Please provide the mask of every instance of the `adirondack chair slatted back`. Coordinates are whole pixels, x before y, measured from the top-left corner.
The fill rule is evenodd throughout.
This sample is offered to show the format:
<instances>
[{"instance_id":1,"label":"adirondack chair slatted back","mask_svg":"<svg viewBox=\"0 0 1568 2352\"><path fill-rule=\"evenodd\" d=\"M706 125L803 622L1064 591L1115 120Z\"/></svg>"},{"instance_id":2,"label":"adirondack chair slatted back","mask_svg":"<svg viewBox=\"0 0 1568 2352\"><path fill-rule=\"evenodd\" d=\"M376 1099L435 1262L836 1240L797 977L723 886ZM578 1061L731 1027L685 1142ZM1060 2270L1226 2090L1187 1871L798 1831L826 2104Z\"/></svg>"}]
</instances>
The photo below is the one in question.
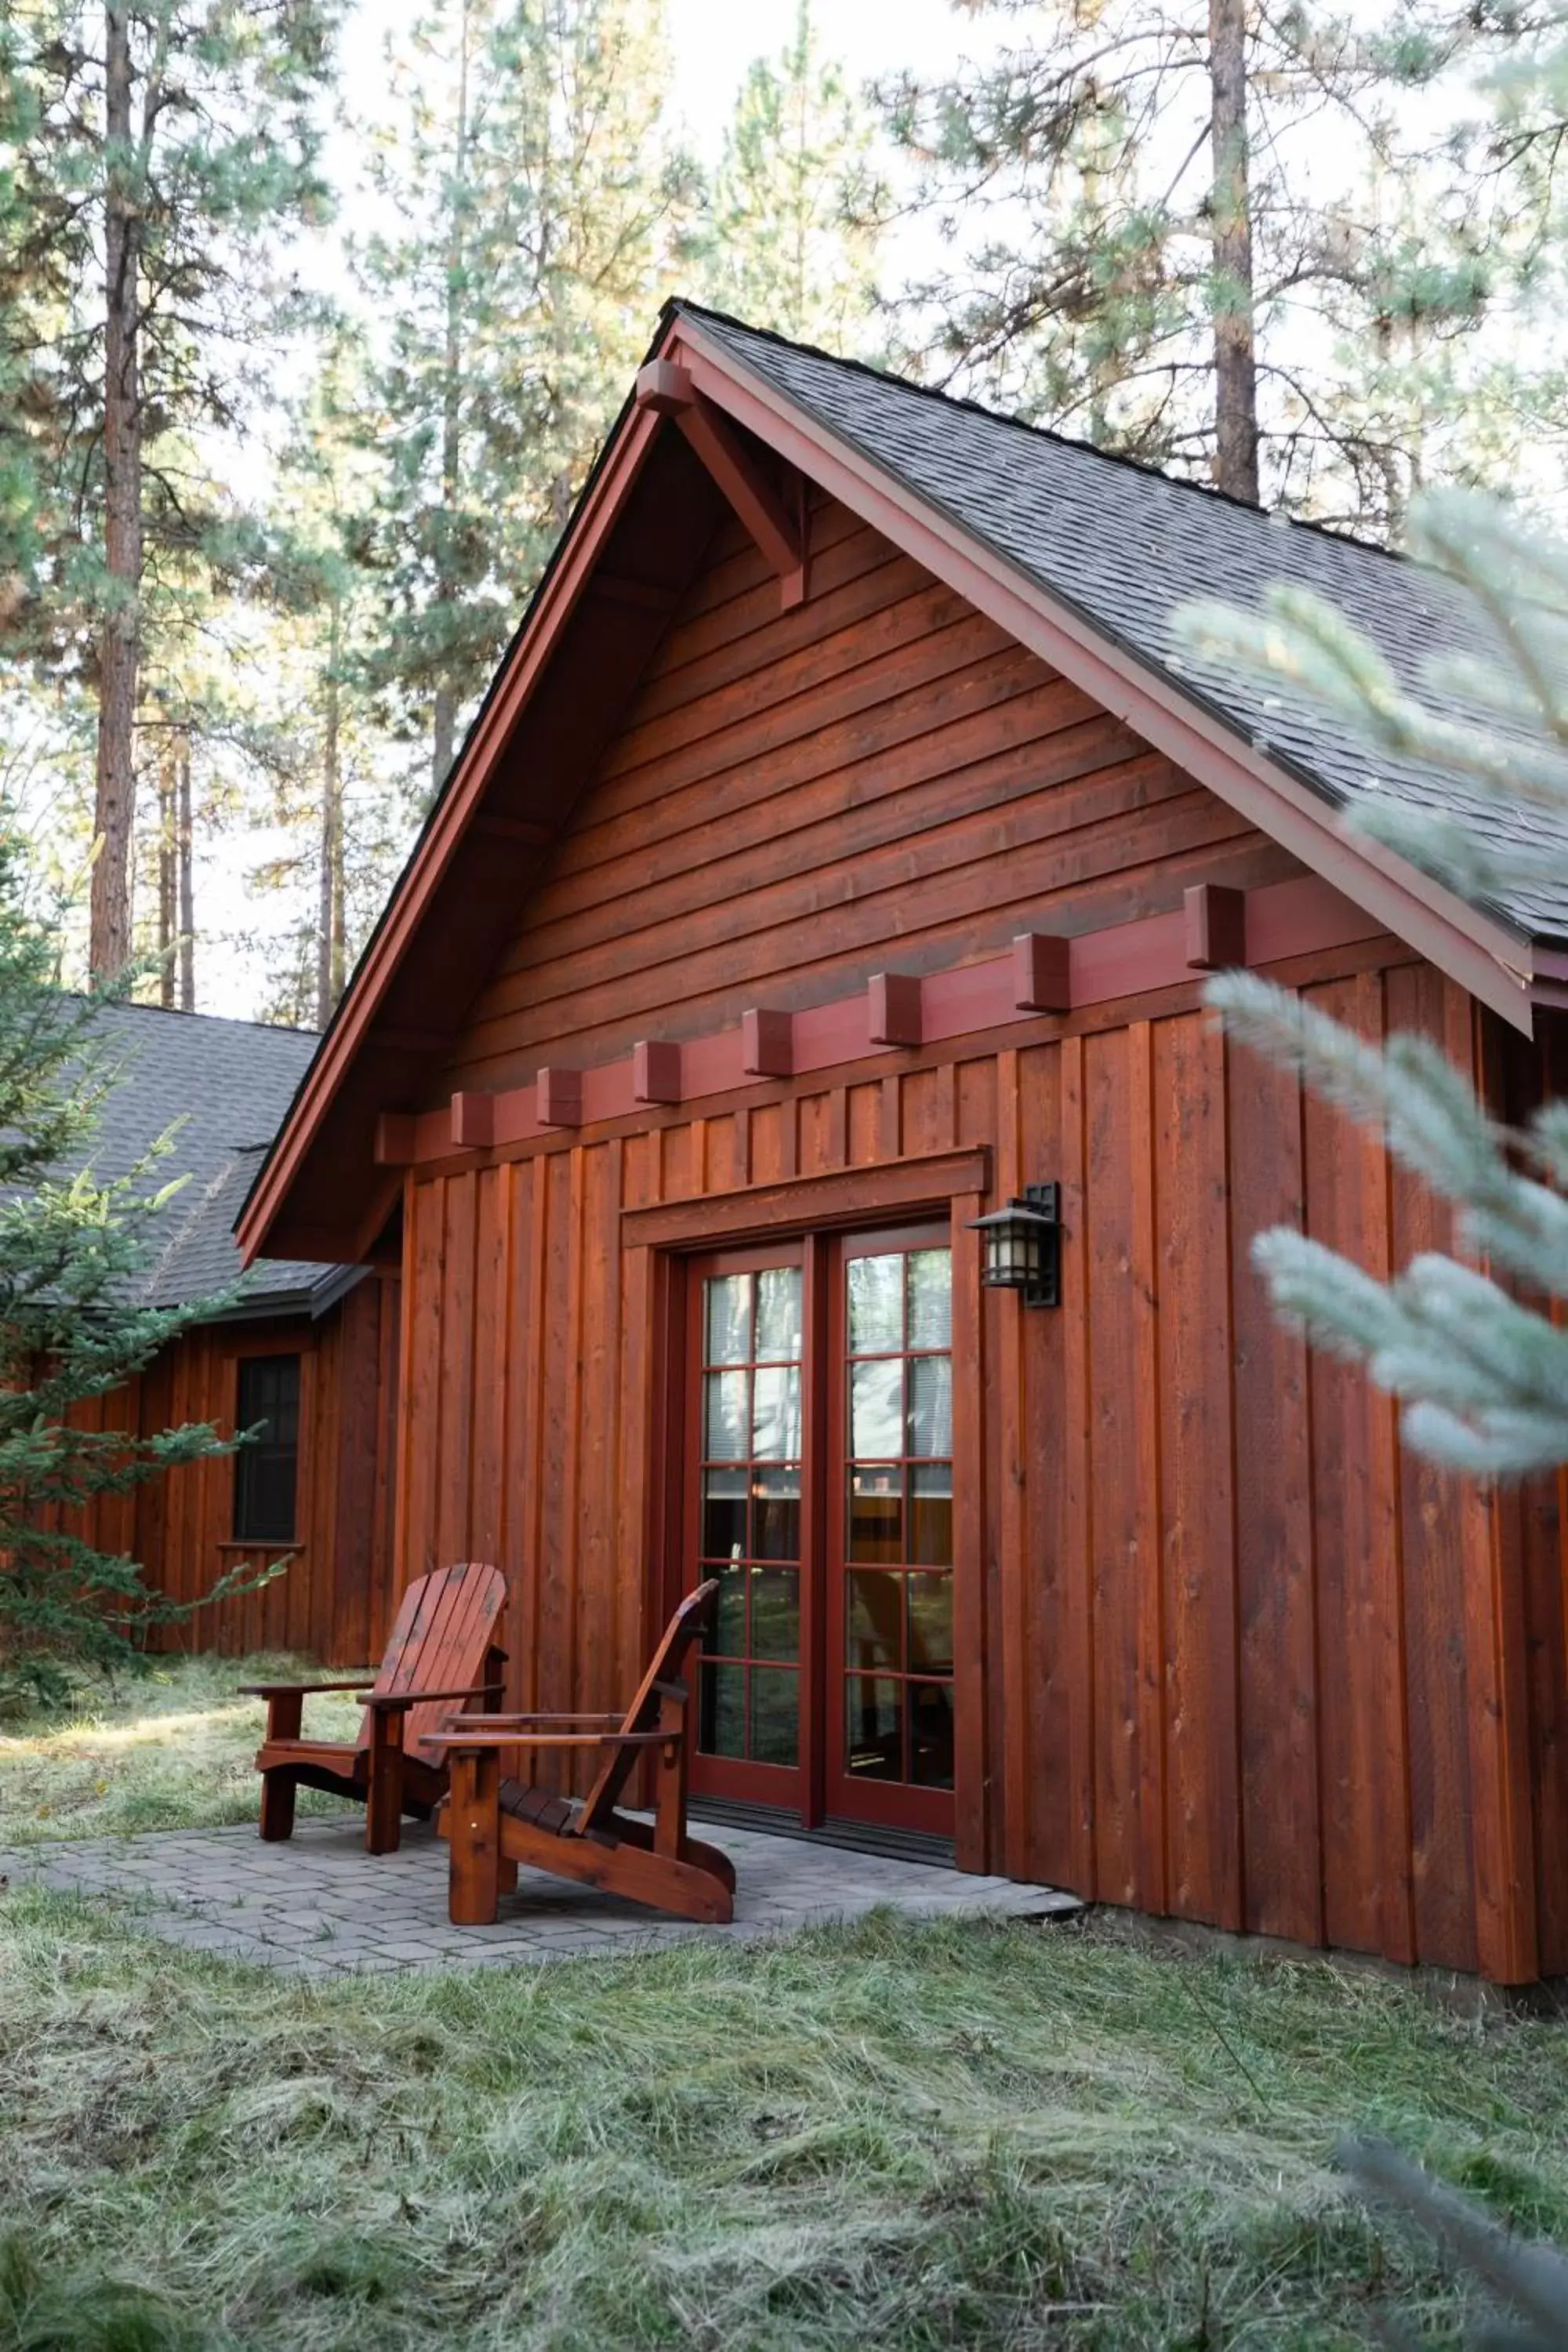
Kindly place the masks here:
<instances>
[{"instance_id":1,"label":"adirondack chair slatted back","mask_svg":"<svg viewBox=\"0 0 1568 2352\"><path fill-rule=\"evenodd\" d=\"M505 1580L498 1567L472 1561L435 1570L406 1588L374 1689L378 1695L394 1696L422 1687L438 1692L477 1686L484 1677L487 1654L494 1640L505 1601ZM439 1699L412 1708L405 1720L404 1751L416 1753L424 1735L435 1732L456 1709L454 1700ZM370 1731L368 1712L361 1726L358 1745L368 1746Z\"/></svg>"},{"instance_id":2,"label":"adirondack chair slatted back","mask_svg":"<svg viewBox=\"0 0 1568 2352\"><path fill-rule=\"evenodd\" d=\"M668 1625L620 1727L622 1734L649 1731L658 1727L662 1699L668 1686L679 1683L689 1650L709 1630L720 1586L716 1579L699 1586L682 1601ZM615 1812L644 1749L614 1746L572 1827L575 1834L589 1833Z\"/></svg>"}]
</instances>

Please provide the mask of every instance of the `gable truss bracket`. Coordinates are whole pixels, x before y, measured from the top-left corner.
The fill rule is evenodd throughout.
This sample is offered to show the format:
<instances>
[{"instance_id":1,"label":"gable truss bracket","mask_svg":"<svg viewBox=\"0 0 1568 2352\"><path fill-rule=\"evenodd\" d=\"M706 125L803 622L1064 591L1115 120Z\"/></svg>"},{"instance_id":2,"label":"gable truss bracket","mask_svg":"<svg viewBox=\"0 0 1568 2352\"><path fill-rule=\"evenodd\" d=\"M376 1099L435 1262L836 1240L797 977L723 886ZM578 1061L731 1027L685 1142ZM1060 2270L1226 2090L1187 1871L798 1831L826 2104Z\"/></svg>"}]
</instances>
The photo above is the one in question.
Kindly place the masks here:
<instances>
[{"instance_id":1,"label":"gable truss bracket","mask_svg":"<svg viewBox=\"0 0 1568 2352\"><path fill-rule=\"evenodd\" d=\"M807 567L807 507L805 478L793 470L786 489L781 492L759 466L724 413L700 393L689 370L671 361L655 361L643 367L637 379L636 397L638 406L672 419L781 583L783 610L788 610L805 601Z\"/></svg>"}]
</instances>

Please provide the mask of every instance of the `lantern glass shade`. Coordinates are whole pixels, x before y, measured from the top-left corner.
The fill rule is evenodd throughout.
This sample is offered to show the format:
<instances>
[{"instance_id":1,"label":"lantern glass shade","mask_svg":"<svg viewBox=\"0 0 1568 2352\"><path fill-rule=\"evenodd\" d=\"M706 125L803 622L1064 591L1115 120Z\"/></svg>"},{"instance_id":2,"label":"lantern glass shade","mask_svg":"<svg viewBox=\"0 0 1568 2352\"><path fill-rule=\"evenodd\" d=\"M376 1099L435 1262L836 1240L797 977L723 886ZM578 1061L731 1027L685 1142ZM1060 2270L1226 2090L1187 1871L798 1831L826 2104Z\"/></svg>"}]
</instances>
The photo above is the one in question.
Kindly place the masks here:
<instances>
[{"instance_id":1,"label":"lantern glass shade","mask_svg":"<svg viewBox=\"0 0 1568 2352\"><path fill-rule=\"evenodd\" d=\"M972 1228L982 1234L984 1255L983 1280L986 1286L1019 1291L1027 1305L1056 1305L1058 1298L1059 1231L1058 1213L1058 1186L1052 1184L1028 1188L1025 1199L1010 1201L1005 1207L973 1222Z\"/></svg>"}]
</instances>

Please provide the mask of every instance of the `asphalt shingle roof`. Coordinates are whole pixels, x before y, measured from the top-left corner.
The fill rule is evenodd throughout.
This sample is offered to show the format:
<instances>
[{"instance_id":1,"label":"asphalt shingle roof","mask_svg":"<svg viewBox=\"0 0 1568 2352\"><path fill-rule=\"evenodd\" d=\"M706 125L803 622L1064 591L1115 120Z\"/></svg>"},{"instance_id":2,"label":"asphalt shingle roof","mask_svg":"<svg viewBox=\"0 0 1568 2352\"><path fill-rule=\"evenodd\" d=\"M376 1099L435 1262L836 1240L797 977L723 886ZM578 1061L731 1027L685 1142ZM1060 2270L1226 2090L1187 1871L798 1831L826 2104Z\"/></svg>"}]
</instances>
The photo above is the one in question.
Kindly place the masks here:
<instances>
[{"instance_id":1,"label":"asphalt shingle roof","mask_svg":"<svg viewBox=\"0 0 1568 2352\"><path fill-rule=\"evenodd\" d=\"M1173 615L1187 601L1213 597L1256 610L1270 583L1284 579L1333 603L1375 644L1406 686L1458 718L1473 714L1441 699L1424 673L1429 659L1450 651L1498 660L1500 646L1489 617L1462 585L1426 566L1309 525L1297 525L1089 447L680 303L678 310L866 457L903 482L1150 667L1163 672L1247 740L1338 806L1367 781L1493 833L1500 819L1461 777L1372 749L1347 719L1282 697L1265 681L1196 663L1173 644ZM1526 936L1568 941L1568 834L1520 804L1506 822L1563 847L1563 882L1516 892L1492 908Z\"/></svg>"},{"instance_id":2,"label":"asphalt shingle roof","mask_svg":"<svg viewBox=\"0 0 1568 2352\"><path fill-rule=\"evenodd\" d=\"M240 1255L230 1228L319 1042L313 1033L125 1003L105 1006L99 1016L109 1042L109 1065L123 1073L103 1106L89 1160L100 1179L124 1174L175 1120L183 1121L169 1156L159 1164L160 1181L185 1174L190 1179L164 1213L165 1243L153 1267L146 1296L150 1304L173 1305L211 1296L232 1286L240 1274ZM245 1279L243 1307L254 1313L264 1301L281 1309L310 1307L342 1284L342 1269L324 1265L261 1260Z\"/></svg>"}]
</instances>

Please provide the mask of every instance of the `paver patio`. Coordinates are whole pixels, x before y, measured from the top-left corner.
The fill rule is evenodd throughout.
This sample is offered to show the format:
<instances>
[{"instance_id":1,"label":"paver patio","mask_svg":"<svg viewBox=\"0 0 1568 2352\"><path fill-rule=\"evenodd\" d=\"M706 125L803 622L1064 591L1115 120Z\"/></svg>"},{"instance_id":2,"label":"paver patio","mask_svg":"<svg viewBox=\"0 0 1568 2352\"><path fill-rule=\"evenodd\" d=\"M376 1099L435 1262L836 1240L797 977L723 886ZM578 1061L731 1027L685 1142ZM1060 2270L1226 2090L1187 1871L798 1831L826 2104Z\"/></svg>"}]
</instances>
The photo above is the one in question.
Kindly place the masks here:
<instances>
[{"instance_id":1,"label":"paver patio","mask_svg":"<svg viewBox=\"0 0 1568 2352\"><path fill-rule=\"evenodd\" d=\"M301 1821L290 1843L262 1844L253 1825L38 1845L0 1854L0 1873L14 1885L37 1884L135 1906L138 1925L176 1945L317 1978L400 1969L533 1963L574 1955L600 1957L690 1940L755 1940L824 1920L853 1918L881 1904L924 1916L1046 1917L1079 1909L1077 1899L1047 1888L731 1827L703 1832L730 1853L737 1869L736 1918L729 1927L701 1927L663 1918L637 1905L524 1869L493 1927L455 1928L447 1918L447 1849L425 1825L406 1824L398 1853L372 1859L363 1853L363 1814Z\"/></svg>"}]
</instances>

